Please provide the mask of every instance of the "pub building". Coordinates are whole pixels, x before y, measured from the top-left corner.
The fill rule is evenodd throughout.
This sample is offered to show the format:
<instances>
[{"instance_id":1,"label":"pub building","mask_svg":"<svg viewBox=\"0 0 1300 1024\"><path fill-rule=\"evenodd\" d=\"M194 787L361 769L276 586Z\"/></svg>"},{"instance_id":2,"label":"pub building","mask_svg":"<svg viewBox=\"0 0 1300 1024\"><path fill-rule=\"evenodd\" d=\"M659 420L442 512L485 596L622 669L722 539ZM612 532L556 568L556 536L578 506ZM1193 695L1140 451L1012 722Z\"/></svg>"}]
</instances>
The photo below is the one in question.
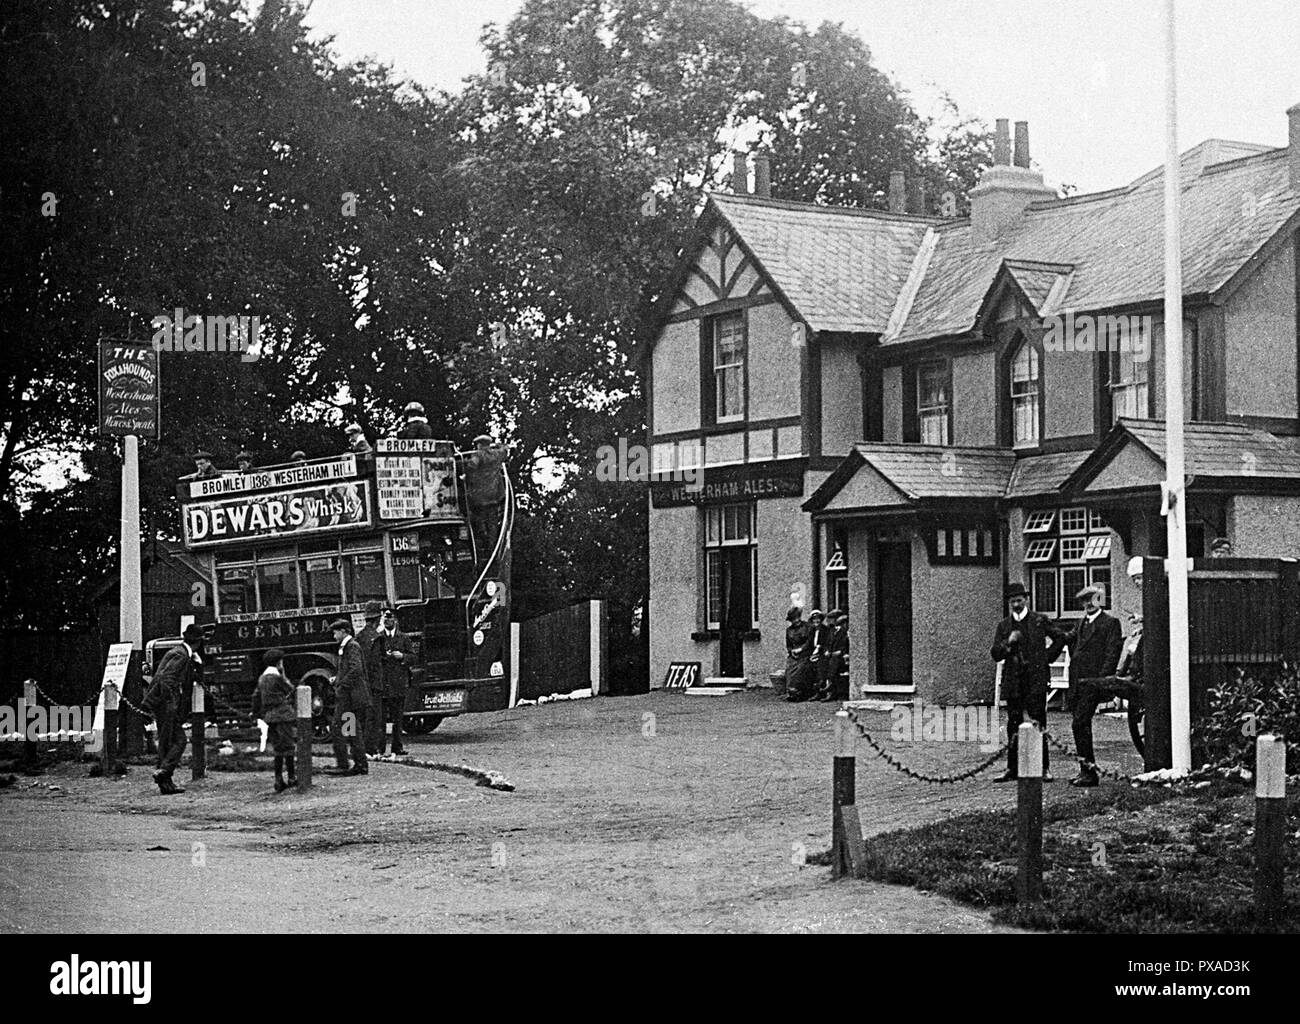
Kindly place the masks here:
<instances>
[{"instance_id":1,"label":"pub building","mask_svg":"<svg viewBox=\"0 0 1300 1024\"><path fill-rule=\"evenodd\" d=\"M1080 615L1073 596L1086 584L1100 584L1121 621L1140 601L1124 569L1131 555L1165 555L1160 486L1164 476L1163 170L1105 192L1059 198L1030 167L1028 125L998 120L994 161L970 195L970 216L951 220L908 209L904 175L892 174L888 212L812 205L773 199L768 158L756 154L752 195L744 156L737 154L732 193L710 193L643 357L652 458L658 472L703 470L701 488L651 483L649 521L651 686L660 686L671 662L701 662L702 674L762 684L784 664L785 614L791 603L850 611L851 695L952 703L992 701L995 671L988 652L1007 582L1024 582L1034 608L1057 620ZM1206 557L1215 538L1227 537L1237 557L1300 557L1300 400L1297 315L1300 271L1300 110L1290 109L1287 148L1210 139L1183 154L1184 358L1189 555Z\"/></svg>"}]
</instances>

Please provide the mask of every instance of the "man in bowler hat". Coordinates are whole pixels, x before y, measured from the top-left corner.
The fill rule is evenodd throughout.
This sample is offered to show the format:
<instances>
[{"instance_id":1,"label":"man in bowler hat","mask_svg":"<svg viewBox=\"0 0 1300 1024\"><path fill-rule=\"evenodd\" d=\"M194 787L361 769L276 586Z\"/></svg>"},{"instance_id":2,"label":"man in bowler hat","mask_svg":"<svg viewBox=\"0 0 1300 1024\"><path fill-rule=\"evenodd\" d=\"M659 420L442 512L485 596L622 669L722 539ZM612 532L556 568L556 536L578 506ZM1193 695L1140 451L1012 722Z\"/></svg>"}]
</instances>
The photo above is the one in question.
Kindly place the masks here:
<instances>
[{"instance_id":1,"label":"man in bowler hat","mask_svg":"<svg viewBox=\"0 0 1300 1024\"><path fill-rule=\"evenodd\" d=\"M997 625L991 651L992 660L1003 663L1002 692L1006 702L1009 745L1007 769L995 782L1009 782L1018 778L1018 731L1027 716L1046 732L1046 705L1050 679L1050 665L1058 657L1066 639L1065 632L1054 626L1042 614L1028 610L1028 594L1022 582L1009 584L1005 592L1010 614ZM1043 781L1053 781L1048 771L1049 758L1045 734L1043 740Z\"/></svg>"}]
</instances>

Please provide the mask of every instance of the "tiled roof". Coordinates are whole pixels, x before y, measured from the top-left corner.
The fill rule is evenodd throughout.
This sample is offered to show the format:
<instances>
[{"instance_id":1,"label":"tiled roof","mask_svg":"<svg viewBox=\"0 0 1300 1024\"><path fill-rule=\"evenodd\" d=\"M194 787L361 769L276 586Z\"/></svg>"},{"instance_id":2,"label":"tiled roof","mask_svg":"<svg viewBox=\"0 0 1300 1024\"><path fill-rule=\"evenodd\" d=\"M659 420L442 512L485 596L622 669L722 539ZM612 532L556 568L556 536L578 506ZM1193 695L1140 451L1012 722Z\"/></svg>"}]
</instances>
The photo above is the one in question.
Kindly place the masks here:
<instances>
[{"instance_id":1,"label":"tiled roof","mask_svg":"<svg viewBox=\"0 0 1300 1024\"><path fill-rule=\"evenodd\" d=\"M855 445L855 451L884 477L912 499L956 498L1001 498L1005 491L1016 458L1010 450L911 445L899 446L877 443Z\"/></svg>"},{"instance_id":2,"label":"tiled roof","mask_svg":"<svg viewBox=\"0 0 1300 1024\"><path fill-rule=\"evenodd\" d=\"M984 298L1003 264L1032 299L1045 298L1065 265L1071 273L1063 307L1083 311L1158 299L1163 295L1163 177L1159 168L1127 186L1102 193L1033 203L1019 222L991 243L975 240L968 220L948 221L713 193L709 200L747 244L788 299L814 330L883 333L928 228L936 233L935 247L904 320L886 341L899 343L962 333L972 329ZM1300 209L1300 195L1290 185L1286 150L1211 139L1182 155L1182 225L1184 293L1210 292L1222 286Z\"/></svg>"},{"instance_id":3,"label":"tiled roof","mask_svg":"<svg viewBox=\"0 0 1300 1024\"><path fill-rule=\"evenodd\" d=\"M1236 424L1189 423L1185 427L1185 460L1187 473L1202 477L1234 477L1251 476L1300 479L1300 452L1267 432ZM1166 455L1166 435L1164 422L1121 419L1120 423L1124 430L1149 450L1163 463Z\"/></svg>"},{"instance_id":4,"label":"tiled roof","mask_svg":"<svg viewBox=\"0 0 1300 1024\"><path fill-rule=\"evenodd\" d=\"M1004 497L1012 500L1037 495L1054 494L1067 477L1082 463L1089 453L1083 450L1027 457L1016 460Z\"/></svg>"},{"instance_id":5,"label":"tiled roof","mask_svg":"<svg viewBox=\"0 0 1300 1024\"><path fill-rule=\"evenodd\" d=\"M840 209L718 193L710 195L711 203L733 228L813 330L882 333L928 226L939 222L929 218L909 217L852 209Z\"/></svg>"}]
</instances>

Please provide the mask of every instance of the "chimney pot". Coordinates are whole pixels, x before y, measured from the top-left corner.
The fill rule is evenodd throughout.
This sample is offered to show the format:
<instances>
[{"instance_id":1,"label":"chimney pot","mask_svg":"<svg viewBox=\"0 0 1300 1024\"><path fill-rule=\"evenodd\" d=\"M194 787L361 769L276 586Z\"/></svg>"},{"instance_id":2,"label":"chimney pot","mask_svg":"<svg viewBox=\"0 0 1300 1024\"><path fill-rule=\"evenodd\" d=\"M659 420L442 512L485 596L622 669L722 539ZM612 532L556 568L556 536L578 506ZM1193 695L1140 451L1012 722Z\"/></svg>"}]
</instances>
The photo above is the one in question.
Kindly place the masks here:
<instances>
[{"instance_id":1,"label":"chimney pot","mask_svg":"<svg viewBox=\"0 0 1300 1024\"><path fill-rule=\"evenodd\" d=\"M927 215L926 186L924 179L918 176L913 181L911 187L911 193L910 212L919 215Z\"/></svg>"},{"instance_id":2,"label":"chimney pot","mask_svg":"<svg viewBox=\"0 0 1300 1024\"><path fill-rule=\"evenodd\" d=\"M746 153L741 152L734 152L733 160L732 193L738 195L748 194L748 169Z\"/></svg>"},{"instance_id":3,"label":"chimney pot","mask_svg":"<svg viewBox=\"0 0 1300 1024\"><path fill-rule=\"evenodd\" d=\"M997 119L993 162L995 166L1004 166L1010 164L1010 150L1009 119Z\"/></svg>"},{"instance_id":4,"label":"chimney pot","mask_svg":"<svg viewBox=\"0 0 1300 1024\"><path fill-rule=\"evenodd\" d=\"M893 170L890 175L888 198L889 212L897 214L906 213L906 192L905 175L902 170Z\"/></svg>"},{"instance_id":5,"label":"chimney pot","mask_svg":"<svg viewBox=\"0 0 1300 1024\"><path fill-rule=\"evenodd\" d=\"M766 152L756 152L754 156L754 185L753 194L758 197L771 198L770 157Z\"/></svg>"},{"instance_id":6,"label":"chimney pot","mask_svg":"<svg viewBox=\"0 0 1300 1024\"><path fill-rule=\"evenodd\" d=\"M1289 130L1288 158L1290 174L1290 180L1292 191L1300 195L1300 102L1288 109Z\"/></svg>"},{"instance_id":7,"label":"chimney pot","mask_svg":"<svg viewBox=\"0 0 1300 1024\"><path fill-rule=\"evenodd\" d=\"M1028 169L1030 165L1028 125L1027 121L1016 121L1015 126L1014 151L1014 165L1020 167Z\"/></svg>"}]
</instances>

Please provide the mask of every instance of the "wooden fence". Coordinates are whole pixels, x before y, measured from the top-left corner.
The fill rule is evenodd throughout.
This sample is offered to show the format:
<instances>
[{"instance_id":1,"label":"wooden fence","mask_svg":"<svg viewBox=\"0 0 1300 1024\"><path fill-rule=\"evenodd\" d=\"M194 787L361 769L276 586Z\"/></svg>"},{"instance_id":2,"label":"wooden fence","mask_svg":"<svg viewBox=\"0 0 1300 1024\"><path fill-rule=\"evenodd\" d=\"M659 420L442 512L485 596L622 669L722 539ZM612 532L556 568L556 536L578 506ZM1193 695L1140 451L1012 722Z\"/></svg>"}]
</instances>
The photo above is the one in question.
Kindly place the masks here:
<instances>
[{"instance_id":1,"label":"wooden fence","mask_svg":"<svg viewBox=\"0 0 1300 1024\"><path fill-rule=\"evenodd\" d=\"M1300 649L1300 562L1288 559L1224 559L1194 559L1188 585L1191 717L1193 724L1208 711L1208 691L1232 680L1238 667L1257 672L1273 672L1284 659L1294 664ZM1147 687L1145 760L1147 770L1171 766L1172 760L1169 699L1169 647L1168 582L1162 558L1148 558L1144 560L1143 593L1144 672ZM1203 762L1205 754L1193 745L1193 765Z\"/></svg>"},{"instance_id":2,"label":"wooden fence","mask_svg":"<svg viewBox=\"0 0 1300 1024\"><path fill-rule=\"evenodd\" d=\"M512 668L517 674L513 700L528 700L590 688L596 693L604 692L608 657L607 623L604 602L589 600L514 624L516 650L512 654Z\"/></svg>"}]
</instances>

